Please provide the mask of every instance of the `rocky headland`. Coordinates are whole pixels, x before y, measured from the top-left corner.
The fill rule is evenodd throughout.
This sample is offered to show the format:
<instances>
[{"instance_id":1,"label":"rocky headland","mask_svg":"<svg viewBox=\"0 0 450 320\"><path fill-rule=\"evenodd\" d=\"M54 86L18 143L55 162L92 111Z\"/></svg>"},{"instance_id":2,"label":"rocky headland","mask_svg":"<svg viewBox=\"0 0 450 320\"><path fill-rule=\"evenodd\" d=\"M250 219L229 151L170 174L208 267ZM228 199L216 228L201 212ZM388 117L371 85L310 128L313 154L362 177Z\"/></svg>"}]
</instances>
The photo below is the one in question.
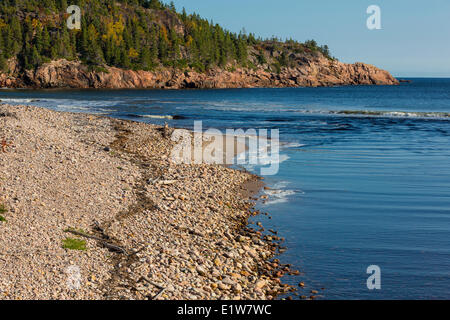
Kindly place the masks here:
<instances>
[{"instance_id":1,"label":"rocky headland","mask_svg":"<svg viewBox=\"0 0 450 320\"><path fill-rule=\"evenodd\" d=\"M0 74L0 87L13 88L113 88L117 89L132 88L176 89L193 88L246 88L269 87L309 87L347 85L395 85L399 82L388 72L371 65L362 63L348 64L326 58L322 54L313 55L308 57L303 54L294 55L290 58L295 62L295 66L283 68L278 72L272 72L263 67L250 69L246 68L233 68L223 69L216 67L202 73L192 70L184 71L172 68L163 68L153 71L141 71L127 70L115 67L105 66L100 70L91 68L76 61L59 60L44 64L34 70L22 70L15 60L9 62L9 72Z\"/></svg>"}]
</instances>

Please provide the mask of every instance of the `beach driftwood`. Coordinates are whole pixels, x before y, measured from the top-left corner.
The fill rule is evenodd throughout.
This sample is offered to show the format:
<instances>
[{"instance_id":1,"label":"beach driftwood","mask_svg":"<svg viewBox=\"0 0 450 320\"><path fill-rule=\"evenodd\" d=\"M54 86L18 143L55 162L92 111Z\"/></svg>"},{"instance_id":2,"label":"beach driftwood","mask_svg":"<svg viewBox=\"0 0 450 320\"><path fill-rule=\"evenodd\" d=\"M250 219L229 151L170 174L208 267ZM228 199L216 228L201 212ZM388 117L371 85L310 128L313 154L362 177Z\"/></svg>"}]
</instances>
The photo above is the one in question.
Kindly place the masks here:
<instances>
[{"instance_id":1,"label":"beach driftwood","mask_svg":"<svg viewBox=\"0 0 450 320\"><path fill-rule=\"evenodd\" d=\"M106 247L109 249L125 254L127 254L127 250L121 247L107 242L103 239L95 236L89 235L85 233L78 231L70 229L69 228L66 232L83 237L95 240L100 242Z\"/></svg>"},{"instance_id":2,"label":"beach driftwood","mask_svg":"<svg viewBox=\"0 0 450 320\"><path fill-rule=\"evenodd\" d=\"M140 279L145 281L159 289L159 291L155 296L151 297L151 300L156 300L163 294L166 289L166 288L161 285L154 282L144 276L143 275Z\"/></svg>"}]
</instances>

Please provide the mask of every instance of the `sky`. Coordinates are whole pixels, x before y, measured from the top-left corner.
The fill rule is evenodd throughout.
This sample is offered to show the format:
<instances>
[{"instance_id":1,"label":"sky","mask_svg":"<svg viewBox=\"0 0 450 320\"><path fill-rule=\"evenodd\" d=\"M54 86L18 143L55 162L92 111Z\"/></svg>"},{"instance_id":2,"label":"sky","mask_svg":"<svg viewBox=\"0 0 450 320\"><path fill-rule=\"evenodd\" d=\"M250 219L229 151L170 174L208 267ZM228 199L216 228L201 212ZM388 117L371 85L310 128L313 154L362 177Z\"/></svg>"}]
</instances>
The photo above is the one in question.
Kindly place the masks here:
<instances>
[{"instance_id":1,"label":"sky","mask_svg":"<svg viewBox=\"0 0 450 320\"><path fill-rule=\"evenodd\" d=\"M450 0L276 0L228 0L224 1L212 0L172 0L179 11L184 7L189 14L195 12L231 31L238 32L244 28L248 32L264 38L275 36L283 39L290 38L300 41L314 39L320 44L328 44L333 56L346 63L365 62L387 70L397 77L450 77ZM366 22L370 15L366 12L369 5L378 5L381 10L381 30L368 30Z\"/></svg>"}]
</instances>

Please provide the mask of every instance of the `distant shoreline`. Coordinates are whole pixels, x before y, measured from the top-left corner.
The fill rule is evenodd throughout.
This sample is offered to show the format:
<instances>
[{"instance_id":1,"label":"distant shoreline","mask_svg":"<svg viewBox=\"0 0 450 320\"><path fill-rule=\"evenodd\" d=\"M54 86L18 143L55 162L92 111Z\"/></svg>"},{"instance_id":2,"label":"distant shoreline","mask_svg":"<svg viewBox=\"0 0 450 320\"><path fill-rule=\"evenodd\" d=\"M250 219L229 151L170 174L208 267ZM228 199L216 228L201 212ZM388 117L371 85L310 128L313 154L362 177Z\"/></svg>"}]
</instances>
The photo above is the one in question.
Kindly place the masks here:
<instances>
[{"instance_id":1,"label":"distant shoreline","mask_svg":"<svg viewBox=\"0 0 450 320\"><path fill-rule=\"evenodd\" d=\"M34 88L38 89L61 88L68 88L81 89L85 88L108 89L197 89L252 88L299 87L322 87L340 85L396 85L400 83L386 71L364 63L347 64L337 61L332 61L322 56L317 56L309 58L297 66L283 68L278 72L269 71L261 67L252 69L246 68L225 69L216 67L201 73L191 69L183 70L172 68L164 68L153 71L135 71L106 66L103 71L95 71L91 70L80 62L61 59L44 64L35 70L21 71L17 61L11 60L9 70L16 70L8 73L0 73L0 87L11 88Z\"/></svg>"}]
</instances>

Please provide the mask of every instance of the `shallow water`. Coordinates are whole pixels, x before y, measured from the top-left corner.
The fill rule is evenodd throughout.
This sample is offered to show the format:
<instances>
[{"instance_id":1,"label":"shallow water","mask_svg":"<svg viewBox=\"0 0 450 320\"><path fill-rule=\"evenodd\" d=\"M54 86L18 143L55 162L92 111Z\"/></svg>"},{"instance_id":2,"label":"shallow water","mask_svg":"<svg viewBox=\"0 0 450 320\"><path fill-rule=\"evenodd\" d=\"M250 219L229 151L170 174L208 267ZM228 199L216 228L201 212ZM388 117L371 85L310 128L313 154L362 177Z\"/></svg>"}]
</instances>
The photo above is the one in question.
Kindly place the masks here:
<instances>
[{"instance_id":1,"label":"shallow water","mask_svg":"<svg viewBox=\"0 0 450 320\"><path fill-rule=\"evenodd\" d=\"M303 275L285 278L291 283L305 282L304 294L308 296L311 289L319 290L324 299L382 299L450 298L450 79L413 79L413 83L398 86L311 88L164 91L158 90L52 90L48 91L0 90L0 99L7 103L38 105L64 111L95 113L160 124L167 122L173 126L192 128L194 120L203 120L203 128L252 128L279 129L282 143L280 171L277 175L266 177L266 181L274 190L268 190L269 200L258 205L261 210L270 213L272 220L262 215L256 218L268 229L277 229L279 235L286 238L287 251L280 256L282 262L291 264L302 271ZM381 290L368 290L366 284L368 265L378 265L381 269ZM258 166L248 167L258 173Z\"/></svg>"}]
</instances>

